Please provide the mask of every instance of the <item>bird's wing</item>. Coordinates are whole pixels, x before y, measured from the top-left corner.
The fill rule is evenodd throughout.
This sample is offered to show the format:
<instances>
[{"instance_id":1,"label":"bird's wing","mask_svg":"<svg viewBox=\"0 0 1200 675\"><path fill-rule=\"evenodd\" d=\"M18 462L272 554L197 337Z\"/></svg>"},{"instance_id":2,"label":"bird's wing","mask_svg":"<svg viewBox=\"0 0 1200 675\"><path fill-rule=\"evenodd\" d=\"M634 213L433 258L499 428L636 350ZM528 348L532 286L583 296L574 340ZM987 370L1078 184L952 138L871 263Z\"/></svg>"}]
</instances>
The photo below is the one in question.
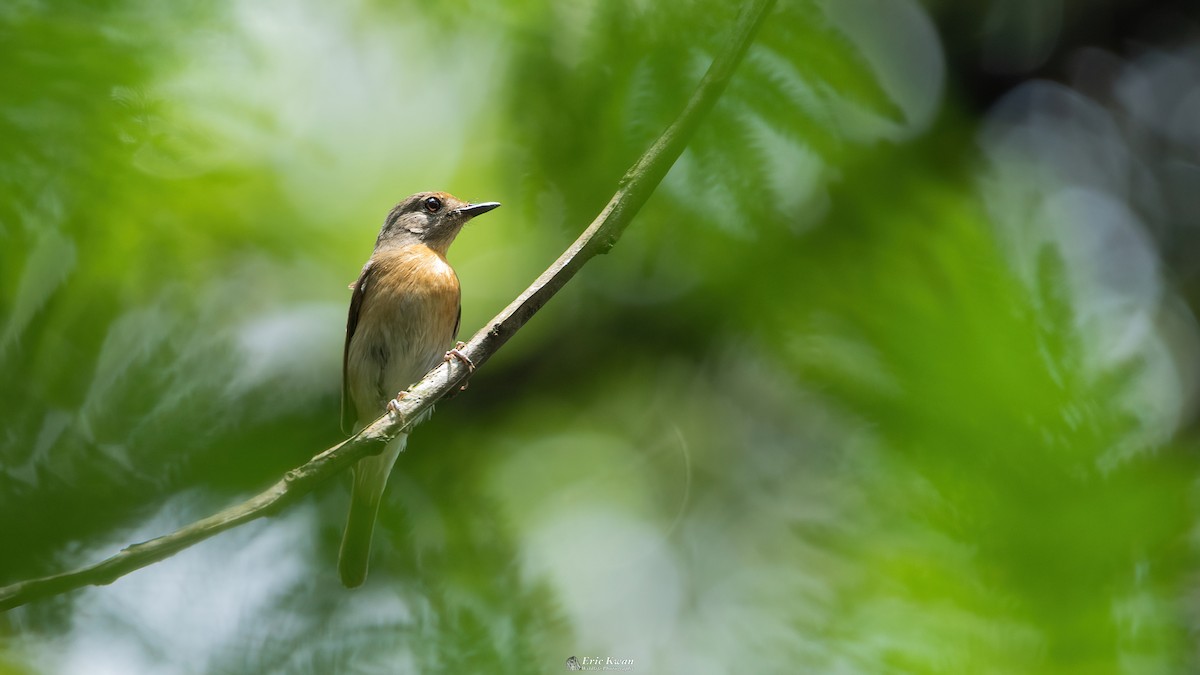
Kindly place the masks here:
<instances>
[{"instance_id":1,"label":"bird's wing","mask_svg":"<svg viewBox=\"0 0 1200 675\"><path fill-rule=\"evenodd\" d=\"M350 395L348 377L348 359L351 342L356 329L369 283L372 271L372 262L368 261L364 266L358 279L351 285L352 295L348 315L343 358L343 380L341 410L341 427L344 433L352 433L357 416Z\"/></svg>"}]
</instances>

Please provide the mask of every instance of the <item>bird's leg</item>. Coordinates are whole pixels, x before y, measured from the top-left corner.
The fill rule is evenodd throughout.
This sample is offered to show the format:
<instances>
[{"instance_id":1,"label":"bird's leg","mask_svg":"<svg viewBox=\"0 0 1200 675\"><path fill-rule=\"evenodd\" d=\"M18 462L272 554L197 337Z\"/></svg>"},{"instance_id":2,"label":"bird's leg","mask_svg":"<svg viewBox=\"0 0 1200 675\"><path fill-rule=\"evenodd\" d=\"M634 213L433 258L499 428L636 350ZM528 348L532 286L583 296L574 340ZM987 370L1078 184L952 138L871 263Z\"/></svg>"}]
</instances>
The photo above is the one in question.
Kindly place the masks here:
<instances>
[{"instance_id":1,"label":"bird's leg","mask_svg":"<svg viewBox=\"0 0 1200 675\"><path fill-rule=\"evenodd\" d=\"M466 346L465 342L458 341L453 348L445 353L444 360L448 363L452 358L456 358L468 367L468 374L473 373L475 366L469 357L462 351ZM459 388L459 391L465 391L469 383L465 381Z\"/></svg>"}]
</instances>

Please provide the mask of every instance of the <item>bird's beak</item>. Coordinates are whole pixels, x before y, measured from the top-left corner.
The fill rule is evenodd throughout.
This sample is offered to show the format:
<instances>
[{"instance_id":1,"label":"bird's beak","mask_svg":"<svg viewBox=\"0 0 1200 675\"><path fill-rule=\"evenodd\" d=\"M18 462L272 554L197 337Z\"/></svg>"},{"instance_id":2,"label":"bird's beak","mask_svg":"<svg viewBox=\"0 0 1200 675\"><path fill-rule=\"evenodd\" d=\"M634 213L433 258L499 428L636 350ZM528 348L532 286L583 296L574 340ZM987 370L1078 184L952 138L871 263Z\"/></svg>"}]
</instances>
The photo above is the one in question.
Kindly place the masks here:
<instances>
[{"instance_id":1,"label":"bird's beak","mask_svg":"<svg viewBox=\"0 0 1200 675\"><path fill-rule=\"evenodd\" d=\"M485 202L483 203L469 204L456 210L456 213L462 215L469 217L473 217L490 211L500 206L500 202Z\"/></svg>"}]
</instances>

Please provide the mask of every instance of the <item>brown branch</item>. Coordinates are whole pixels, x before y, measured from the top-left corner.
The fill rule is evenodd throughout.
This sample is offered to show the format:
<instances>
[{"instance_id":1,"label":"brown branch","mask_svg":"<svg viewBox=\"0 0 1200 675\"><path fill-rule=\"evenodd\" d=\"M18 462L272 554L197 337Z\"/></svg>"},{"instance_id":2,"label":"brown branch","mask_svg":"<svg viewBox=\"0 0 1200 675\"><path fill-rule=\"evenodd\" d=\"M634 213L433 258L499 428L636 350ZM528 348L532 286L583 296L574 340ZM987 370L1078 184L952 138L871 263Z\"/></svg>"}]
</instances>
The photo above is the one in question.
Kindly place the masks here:
<instances>
[{"instance_id":1,"label":"brown branch","mask_svg":"<svg viewBox=\"0 0 1200 675\"><path fill-rule=\"evenodd\" d=\"M384 442L407 428L437 401L454 390L468 375L467 366L453 359L431 370L404 398L396 415L385 414L353 437L322 452L260 494L164 536L129 546L103 561L68 572L24 581L0 588L0 611L89 585L104 585L233 527L275 513L308 493L319 483L340 472L362 457L381 451ZM612 248L681 153L699 123L717 101L775 0L749 0L742 10L729 41L713 61L684 110L623 177L612 199L584 232L536 281L474 336L463 351L479 368L570 280L589 259Z\"/></svg>"}]
</instances>

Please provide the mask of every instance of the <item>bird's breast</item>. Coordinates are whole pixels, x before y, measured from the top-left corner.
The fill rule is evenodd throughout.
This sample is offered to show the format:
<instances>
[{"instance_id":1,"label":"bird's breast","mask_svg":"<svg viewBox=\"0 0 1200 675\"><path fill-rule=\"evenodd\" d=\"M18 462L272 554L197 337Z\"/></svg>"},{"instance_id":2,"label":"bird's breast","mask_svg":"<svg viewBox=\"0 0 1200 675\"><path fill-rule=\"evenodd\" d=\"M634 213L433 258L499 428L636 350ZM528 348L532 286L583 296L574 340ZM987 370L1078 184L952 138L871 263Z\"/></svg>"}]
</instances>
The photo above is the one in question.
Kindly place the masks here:
<instances>
[{"instance_id":1,"label":"bird's breast","mask_svg":"<svg viewBox=\"0 0 1200 675\"><path fill-rule=\"evenodd\" d=\"M424 245L409 245L396 250L377 254L372 258L373 274L373 285L367 289L367 302L380 305L413 303L428 305L425 309L435 312L449 305L452 312L451 320L455 319L459 302L460 290L458 278L449 263L440 255Z\"/></svg>"},{"instance_id":2,"label":"bird's breast","mask_svg":"<svg viewBox=\"0 0 1200 675\"><path fill-rule=\"evenodd\" d=\"M374 390L361 398L389 397L416 381L441 360L452 343L459 313L460 299L459 281L453 269L441 255L424 245L412 245L377 253L373 256L357 327L349 345L348 374L352 382ZM374 409L375 403L363 401Z\"/></svg>"}]
</instances>

